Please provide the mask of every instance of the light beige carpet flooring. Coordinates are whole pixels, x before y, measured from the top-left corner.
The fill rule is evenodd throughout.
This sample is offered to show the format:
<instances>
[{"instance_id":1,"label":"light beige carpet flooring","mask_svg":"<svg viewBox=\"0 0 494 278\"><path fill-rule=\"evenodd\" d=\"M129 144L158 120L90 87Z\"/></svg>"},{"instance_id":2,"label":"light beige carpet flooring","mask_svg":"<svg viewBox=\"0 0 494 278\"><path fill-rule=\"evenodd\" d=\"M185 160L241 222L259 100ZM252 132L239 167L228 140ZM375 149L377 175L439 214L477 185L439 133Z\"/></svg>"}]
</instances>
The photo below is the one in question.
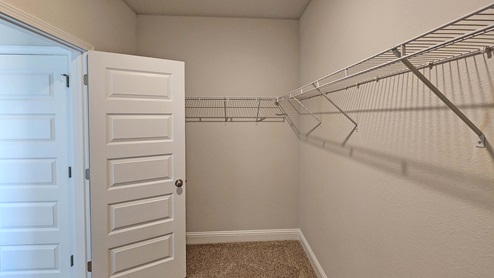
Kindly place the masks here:
<instances>
[{"instance_id":1,"label":"light beige carpet flooring","mask_svg":"<svg viewBox=\"0 0 494 278\"><path fill-rule=\"evenodd\" d=\"M256 242L212 244L187 245L187 278L298 278L317 278L308 260L302 247L298 241L273 241L269 242Z\"/></svg>"}]
</instances>

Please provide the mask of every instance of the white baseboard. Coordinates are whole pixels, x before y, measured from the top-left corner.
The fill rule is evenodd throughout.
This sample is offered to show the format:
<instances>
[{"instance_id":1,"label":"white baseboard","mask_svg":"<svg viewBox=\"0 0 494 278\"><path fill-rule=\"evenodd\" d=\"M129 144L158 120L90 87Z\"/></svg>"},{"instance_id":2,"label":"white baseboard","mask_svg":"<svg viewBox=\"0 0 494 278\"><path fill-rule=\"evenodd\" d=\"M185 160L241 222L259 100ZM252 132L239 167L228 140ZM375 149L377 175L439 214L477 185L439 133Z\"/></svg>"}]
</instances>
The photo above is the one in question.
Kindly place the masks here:
<instances>
[{"instance_id":1,"label":"white baseboard","mask_svg":"<svg viewBox=\"0 0 494 278\"><path fill-rule=\"evenodd\" d=\"M322 267L318 261L308 242L303 234L301 230L299 230L299 240L315 272L318 277L319 278L327 278L327 276L324 271Z\"/></svg>"},{"instance_id":2,"label":"white baseboard","mask_svg":"<svg viewBox=\"0 0 494 278\"><path fill-rule=\"evenodd\" d=\"M260 230L221 231L197 232L188 232L186 240L188 244L206 244L217 243L240 242L270 241L289 240L299 240L318 278L328 278L317 259L309 244L300 229L296 228L297 229L282 229Z\"/></svg>"},{"instance_id":3,"label":"white baseboard","mask_svg":"<svg viewBox=\"0 0 494 278\"><path fill-rule=\"evenodd\" d=\"M220 231L198 232L187 232L187 244L205 244L216 243L239 242L269 241L290 240L299 240L300 229L273 229L269 230L251 230L229 231Z\"/></svg>"}]
</instances>

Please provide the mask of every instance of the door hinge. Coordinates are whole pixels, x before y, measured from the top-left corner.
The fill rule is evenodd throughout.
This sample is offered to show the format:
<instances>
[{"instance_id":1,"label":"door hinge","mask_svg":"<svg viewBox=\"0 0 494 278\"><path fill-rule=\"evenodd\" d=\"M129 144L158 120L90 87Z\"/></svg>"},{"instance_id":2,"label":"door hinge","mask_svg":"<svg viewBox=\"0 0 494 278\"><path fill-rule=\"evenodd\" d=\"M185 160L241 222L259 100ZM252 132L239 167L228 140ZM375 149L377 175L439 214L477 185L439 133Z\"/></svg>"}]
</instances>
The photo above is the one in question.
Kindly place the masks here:
<instances>
[{"instance_id":1,"label":"door hinge","mask_svg":"<svg viewBox=\"0 0 494 278\"><path fill-rule=\"evenodd\" d=\"M84 74L83 79L84 85L86 85L87 87L88 83L88 74Z\"/></svg>"},{"instance_id":2,"label":"door hinge","mask_svg":"<svg viewBox=\"0 0 494 278\"><path fill-rule=\"evenodd\" d=\"M90 180L90 169L86 169L85 172L85 176L86 180Z\"/></svg>"},{"instance_id":3,"label":"door hinge","mask_svg":"<svg viewBox=\"0 0 494 278\"><path fill-rule=\"evenodd\" d=\"M66 87L69 88L70 86L70 80L69 75L65 74L62 74L62 77L63 75L66 79Z\"/></svg>"},{"instance_id":4,"label":"door hinge","mask_svg":"<svg viewBox=\"0 0 494 278\"><path fill-rule=\"evenodd\" d=\"M88 261L87 264L87 270L88 272L92 272L92 261Z\"/></svg>"},{"instance_id":5,"label":"door hinge","mask_svg":"<svg viewBox=\"0 0 494 278\"><path fill-rule=\"evenodd\" d=\"M70 257L70 266L73 267L74 265L74 257L72 254Z\"/></svg>"},{"instance_id":6,"label":"door hinge","mask_svg":"<svg viewBox=\"0 0 494 278\"><path fill-rule=\"evenodd\" d=\"M68 175L70 179L72 176L72 168L70 167L68 167Z\"/></svg>"}]
</instances>

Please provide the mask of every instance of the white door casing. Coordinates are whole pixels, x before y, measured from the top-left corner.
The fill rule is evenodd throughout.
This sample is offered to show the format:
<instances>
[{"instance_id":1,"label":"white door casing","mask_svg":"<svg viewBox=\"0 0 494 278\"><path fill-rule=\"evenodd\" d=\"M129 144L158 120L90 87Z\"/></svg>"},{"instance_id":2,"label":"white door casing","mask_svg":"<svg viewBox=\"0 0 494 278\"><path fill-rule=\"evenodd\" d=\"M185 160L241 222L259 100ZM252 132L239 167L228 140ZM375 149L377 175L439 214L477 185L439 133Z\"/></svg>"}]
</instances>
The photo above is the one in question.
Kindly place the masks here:
<instances>
[{"instance_id":1,"label":"white door casing","mask_svg":"<svg viewBox=\"0 0 494 278\"><path fill-rule=\"evenodd\" d=\"M63 278L70 277L70 214L69 187L71 183L68 176L69 156L69 129L70 113L65 78L62 74L68 74L68 57L63 55L0 55L0 278Z\"/></svg>"},{"instance_id":2,"label":"white door casing","mask_svg":"<svg viewBox=\"0 0 494 278\"><path fill-rule=\"evenodd\" d=\"M184 62L91 51L88 54L88 63L90 171L92 277L153 278L158 277L185 278L185 189L176 187L175 180L185 179L185 131Z\"/></svg>"}]
</instances>

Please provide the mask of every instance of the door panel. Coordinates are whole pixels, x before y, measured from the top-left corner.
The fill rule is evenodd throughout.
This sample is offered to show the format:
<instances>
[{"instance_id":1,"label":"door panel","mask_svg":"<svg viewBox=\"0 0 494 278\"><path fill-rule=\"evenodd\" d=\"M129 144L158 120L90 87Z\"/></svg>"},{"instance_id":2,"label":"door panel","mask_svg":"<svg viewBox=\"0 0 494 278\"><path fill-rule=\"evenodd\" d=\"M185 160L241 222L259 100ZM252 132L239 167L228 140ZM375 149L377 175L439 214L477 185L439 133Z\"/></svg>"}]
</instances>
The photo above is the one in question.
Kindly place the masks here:
<instances>
[{"instance_id":1,"label":"door panel","mask_svg":"<svg viewBox=\"0 0 494 278\"><path fill-rule=\"evenodd\" d=\"M92 262L93 277L124 277L153 278L158 277L185 278L185 190L174 185L175 179L185 179L184 63L180 62L100 52L88 52L89 94L90 163Z\"/></svg>"},{"instance_id":2,"label":"door panel","mask_svg":"<svg viewBox=\"0 0 494 278\"><path fill-rule=\"evenodd\" d=\"M68 138L69 106L64 74L68 73L68 60L66 56L20 55L0 55L0 278L63 278L70 277L70 222L68 162L69 144Z\"/></svg>"}]
</instances>

